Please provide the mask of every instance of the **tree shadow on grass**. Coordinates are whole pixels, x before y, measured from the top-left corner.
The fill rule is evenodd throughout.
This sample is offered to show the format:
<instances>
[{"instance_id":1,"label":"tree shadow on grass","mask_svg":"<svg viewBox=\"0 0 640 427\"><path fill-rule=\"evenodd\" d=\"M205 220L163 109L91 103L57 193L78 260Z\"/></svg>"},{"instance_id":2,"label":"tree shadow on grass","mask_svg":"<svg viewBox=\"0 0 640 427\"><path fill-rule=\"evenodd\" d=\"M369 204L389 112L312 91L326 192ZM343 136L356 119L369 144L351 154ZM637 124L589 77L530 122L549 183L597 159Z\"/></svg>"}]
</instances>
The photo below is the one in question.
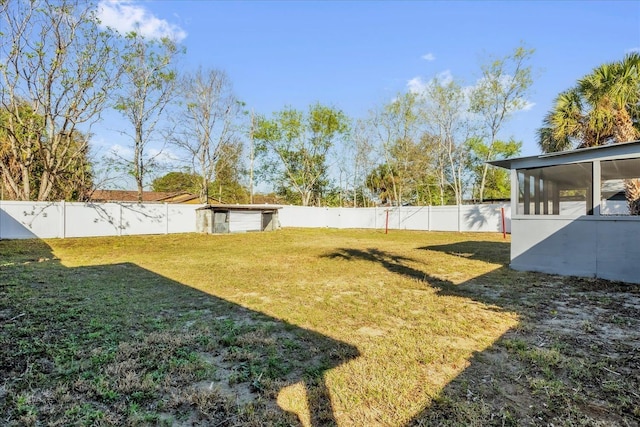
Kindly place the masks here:
<instances>
[{"instance_id":1,"label":"tree shadow on grass","mask_svg":"<svg viewBox=\"0 0 640 427\"><path fill-rule=\"evenodd\" d=\"M425 279L425 273L417 269L408 266L407 263L412 262L418 262L410 257L400 256L374 248L369 248L365 250L350 248L339 248L323 257L331 259L356 260L362 260L371 262L382 266L390 272L421 280Z\"/></svg>"},{"instance_id":2,"label":"tree shadow on grass","mask_svg":"<svg viewBox=\"0 0 640 427\"><path fill-rule=\"evenodd\" d=\"M497 264L508 265L509 257L509 246L508 242L472 241L463 241L449 244L422 246L417 249L424 250L442 252L451 255Z\"/></svg>"},{"instance_id":3,"label":"tree shadow on grass","mask_svg":"<svg viewBox=\"0 0 640 427\"><path fill-rule=\"evenodd\" d=\"M481 261L498 265L495 270L458 283L432 275L428 267L420 267L416 259L384 250L341 248L324 256L331 258L374 263L395 274L422 281L423 286L434 289L439 296L461 298L475 302L489 316L492 311L498 315L512 313L518 317L517 325L494 337L489 345L468 353L464 369L449 380L405 426L516 425L606 425L623 426L640 424L640 374L640 287L621 283L513 271L508 268L509 245L501 242L467 241L456 243L418 247L419 251L434 251L447 254L453 266L461 257L473 261ZM434 369L456 358L455 354L448 354L444 353L435 355L422 363L436 363Z\"/></svg>"},{"instance_id":4,"label":"tree shadow on grass","mask_svg":"<svg viewBox=\"0 0 640 427\"><path fill-rule=\"evenodd\" d=\"M358 357L358 350L350 345L197 290L130 263L68 268L52 255L51 248L41 241L0 241L0 367L0 416L4 425L54 424L65 425L91 424L273 425L295 425L304 422L286 407L279 407L278 396L283 389L296 384L304 396L294 396L292 407L308 407L308 422L312 425L335 425L336 421L324 377L326 371Z\"/></svg>"}]
</instances>

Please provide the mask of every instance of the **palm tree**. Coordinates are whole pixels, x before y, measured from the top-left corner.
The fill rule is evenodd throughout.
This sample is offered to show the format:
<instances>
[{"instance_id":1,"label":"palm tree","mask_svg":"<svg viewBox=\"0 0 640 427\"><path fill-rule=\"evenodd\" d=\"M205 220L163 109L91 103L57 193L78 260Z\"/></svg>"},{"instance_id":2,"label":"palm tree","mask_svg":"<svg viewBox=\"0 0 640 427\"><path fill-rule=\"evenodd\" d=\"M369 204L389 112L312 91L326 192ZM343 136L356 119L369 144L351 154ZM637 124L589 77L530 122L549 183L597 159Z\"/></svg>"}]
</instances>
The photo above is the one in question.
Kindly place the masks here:
<instances>
[{"instance_id":1,"label":"palm tree","mask_svg":"<svg viewBox=\"0 0 640 427\"><path fill-rule=\"evenodd\" d=\"M564 151L568 149L597 146L611 143L632 141L640 137L640 130L637 125L640 120L640 53L630 53L621 61L602 65L594 69L592 73L579 80L576 86L562 93L556 98L553 109L545 117L542 128L538 129L538 144L544 152Z\"/></svg>"},{"instance_id":2,"label":"palm tree","mask_svg":"<svg viewBox=\"0 0 640 427\"><path fill-rule=\"evenodd\" d=\"M632 114L637 116L640 97L640 54L635 53L626 56L623 61L610 64L605 64L595 69L592 74L586 76L578 82L579 89L589 104L593 106L590 116L590 127L610 132L614 142L623 142L632 141L640 136L639 130L634 127L634 120Z\"/></svg>"},{"instance_id":3,"label":"palm tree","mask_svg":"<svg viewBox=\"0 0 640 427\"><path fill-rule=\"evenodd\" d=\"M592 144L591 137L592 132L588 129L587 115L584 110L584 102L577 88L573 88L569 90L561 93L556 99L554 109L545 116L543 123L543 127L538 130L538 141L539 145L544 152L555 152L568 150L576 146L585 146L588 144Z\"/></svg>"},{"instance_id":4,"label":"palm tree","mask_svg":"<svg viewBox=\"0 0 640 427\"><path fill-rule=\"evenodd\" d=\"M562 93L556 98L554 107L545 117L542 128L538 129L538 144L544 152L562 151L573 148L582 148L637 140L640 136L640 53L630 53L622 61L601 65L580 80L575 87ZM640 215L640 179L625 179L625 191L631 215Z\"/></svg>"}]
</instances>

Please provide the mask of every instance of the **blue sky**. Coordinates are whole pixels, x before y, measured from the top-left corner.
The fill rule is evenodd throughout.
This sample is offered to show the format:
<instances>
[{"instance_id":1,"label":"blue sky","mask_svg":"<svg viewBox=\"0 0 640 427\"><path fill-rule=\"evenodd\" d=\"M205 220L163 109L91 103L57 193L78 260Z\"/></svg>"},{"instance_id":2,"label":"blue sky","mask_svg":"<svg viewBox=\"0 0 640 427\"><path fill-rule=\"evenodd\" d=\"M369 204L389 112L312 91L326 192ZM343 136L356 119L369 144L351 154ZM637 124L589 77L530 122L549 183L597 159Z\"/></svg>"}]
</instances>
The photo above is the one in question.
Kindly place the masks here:
<instances>
[{"instance_id":1,"label":"blue sky","mask_svg":"<svg viewBox=\"0 0 640 427\"><path fill-rule=\"evenodd\" d=\"M265 1L132 1L103 3L119 13L117 24L123 26L135 21L145 23L150 34L172 34L181 39L187 51L179 67L190 69L200 66L224 69L231 79L238 97L257 113L268 115L287 106L303 109L316 102L333 105L354 118L364 118L369 110L391 100L399 92L407 91L409 82L417 78L426 81L441 73L447 73L471 86L479 76L481 63L491 56L505 56L521 43L536 50L531 62L535 72L535 80L529 100L533 105L529 110L517 113L500 136L506 139L512 137L523 142L523 155L537 154L536 131L557 94L573 85L581 77L600 64L622 59L627 52L640 49L640 1ZM112 123L93 130L101 145L118 144L120 136L105 129L118 126Z\"/></svg>"}]
</instances>

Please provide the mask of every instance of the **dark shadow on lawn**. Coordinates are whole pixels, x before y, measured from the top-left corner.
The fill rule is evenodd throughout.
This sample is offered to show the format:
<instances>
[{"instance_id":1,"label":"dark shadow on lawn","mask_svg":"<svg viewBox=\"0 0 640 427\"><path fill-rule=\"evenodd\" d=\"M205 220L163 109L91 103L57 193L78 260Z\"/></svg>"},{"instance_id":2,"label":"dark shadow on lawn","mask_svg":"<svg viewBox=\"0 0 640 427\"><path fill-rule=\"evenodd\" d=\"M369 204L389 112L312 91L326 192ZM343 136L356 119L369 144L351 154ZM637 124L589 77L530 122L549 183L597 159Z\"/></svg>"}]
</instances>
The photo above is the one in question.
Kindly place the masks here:
<instances>
[{"instance_id":1,"label":"dark shadow on lawn","mask_svg":"<svg viewBox=\"0 0 640 427\"><path fill-rule=\"evenodd\" d=\"M355 347L189 287L130 263L72 268L64 267L43 241L0 241L0 415L3 424L160 424L164 422L203 425L300 425L300 419L275 405L278 394L285 386L304 383L312 425L336 425L324 375L327 371L359 356ZM251 404L251 410L242 409L241 404Z\"/></svg>"},{"instance_id":2,"label":"dark shadow on lawn","mask_svg":"<svg viewBox=\"0 0 640 427\"><path fill-rule=\"evenodd\" d=\"M640 425L640 355L640 287L621 283L513 271L508 268L509 244L500 242L467 241L449 244L424 246L418 250L443 252L454 257L462 257L502 265L495 270L458 284L435 277L417 267L415 259L374 248L365 250L341 248L324 256L355 261L366 261L380 265L390 272L423 281L424 286L435 288L439 295L461 297L485 304L487 310L516 313L520 320L519 325L503 334L489 347L472 355L468 367L442 389L423 410L414 416L407 426L518 425Z\"/></svg>"},{"instance_id":3,"label":"dark shadow on lawn","mask_svg":"<svg viewBox=\"0 0 640 427\"><path fill-rule=\"evenodd\" d=\"M339 248L333 252L326 255L324 257L332 259L357 260L369 261L381 265L390 272L410 277L421 280L425 279L425 272L409 267L406 262L417 262L414 259L396 255L374 248L369 248L364 250L349 248Z\"/></svg>"},{"instance_id":4,"label":"dark shadow on lawn","mask_svg":"<svg viewBox=\"0 0 640 427\"><path fill-rule=\"evenodd\" d=\"M507 266L509 261L509 242L465 241L448 244L438 245L432 245L420 247L417 249L442 252L447 254L496 264L501 264Z\"/></svg>"}]
</instances>

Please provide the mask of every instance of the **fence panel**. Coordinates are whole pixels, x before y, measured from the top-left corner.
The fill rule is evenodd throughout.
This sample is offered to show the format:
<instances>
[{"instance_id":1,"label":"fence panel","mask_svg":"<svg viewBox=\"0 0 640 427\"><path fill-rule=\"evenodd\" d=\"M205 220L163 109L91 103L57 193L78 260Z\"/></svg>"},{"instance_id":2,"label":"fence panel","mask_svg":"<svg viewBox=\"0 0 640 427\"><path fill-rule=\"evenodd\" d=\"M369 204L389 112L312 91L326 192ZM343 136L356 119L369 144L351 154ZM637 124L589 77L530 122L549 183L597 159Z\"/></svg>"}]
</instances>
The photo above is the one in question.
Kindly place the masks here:
<instances>
[{"instance_id":1,"label":"fence panel","mask_svg":"<svg viewBox=\"0 0 640 427\"><path fill-rule=\"evenodd\" d=\"M320 209L324 209L325 223L325 227L332 228L339 228L337 229L343 228L341 218L341 214L344 208L317 208Z\"/></svg>"},{"instance_id":2,"label":"fence panel","mask_svg":"<svg viewBox=\"0 0 640 427\"><path fill-rule=\"evenodd\" d=\"M429 230L430 207L426 206L417 206L415 207L404 207L400 209L401 213L401 229L414 230Z\"/></svg>"},{"instance_id":3,"label":"fence panel","mask_svg":"<svg viewBox=\"0 0 640 427\"><path fill-rule=\"evenodd\" d=\"M121 221L122 235L164 234L167 233L166 208L165 204L141 204L135 203L125 204L121 204L122 219Z\"/></svg>"},{"instance_id":4,"label":"fence panel","mask_svg":"<svg viewBox=\"0 0 640 427\"><path fill-rule=\"evenodd\" d=\"M431 231L459 231L458 206L433 206L431 209Z\"/></svg>"},{"instance_id":5,"label":"fence panel","mask_svg":"<svg viewBox=\"0 0 640 427\"><path fill-rule=\"evenodd\" d=\"M111 203L94 204L90 203L64 203L64 214L65 218L64 237L114 236L119 234L120 222L120 205Z\"/></svg>"},{"instance_id":6,"label":"fence panel","mask_svg":"<svg viewBox=\"0 0 640 427\"><path fill-rule=\"evenodd\" d=\"M297 206L286 206L279 210L279 218L280 222L283 227L298 227L323 228L327 226L326 219L326 208L321 208Z\"/></svg>"},{"instance_id":7,"label":"fence panel","mask_svg":"<svg viewBox=\"0 0 640 427\"><path fill-rule=\"evenodd\" d=\"M466 205L460 207L461 223L461 231L470 231L497 232L502 231L501 216L500 206L492 205Z\"/></svg>"},{"instance_id":8,"label":"fence panel","mask_svg":"<svg viewBox=\"0 0 640 427\"><path fill-rule=\"evenodd\" d=\"M204 205L189 205L167 204L168 214L168 233L183 233L196 232L196 209Z\"/></svg>"},{"instance_id":9,"label":"fence panel","mask_svg":"<svg viewBox=\"0 0 640 427\"><path fill-rule=\"evenodd\" d=\"M2 201L0 204L0 238L6 239L43 238L50 238L63 237L60 233L62 216L61 215L61 207L59 203L47 202L32 202Z\"/></svg>"},{"instance_id":10,"label":"fence panel","mask_svg":"<svg viewBox=\"0 0 640 427\"><path fill-rule=\"evenodd\" d=\"M341 216L341 228L350 228L354 229L358 228L371 229L376 228L376 208L360 208L356 209L350 208L341 208L340 214Z\"/></svg>"}]
</instances>

